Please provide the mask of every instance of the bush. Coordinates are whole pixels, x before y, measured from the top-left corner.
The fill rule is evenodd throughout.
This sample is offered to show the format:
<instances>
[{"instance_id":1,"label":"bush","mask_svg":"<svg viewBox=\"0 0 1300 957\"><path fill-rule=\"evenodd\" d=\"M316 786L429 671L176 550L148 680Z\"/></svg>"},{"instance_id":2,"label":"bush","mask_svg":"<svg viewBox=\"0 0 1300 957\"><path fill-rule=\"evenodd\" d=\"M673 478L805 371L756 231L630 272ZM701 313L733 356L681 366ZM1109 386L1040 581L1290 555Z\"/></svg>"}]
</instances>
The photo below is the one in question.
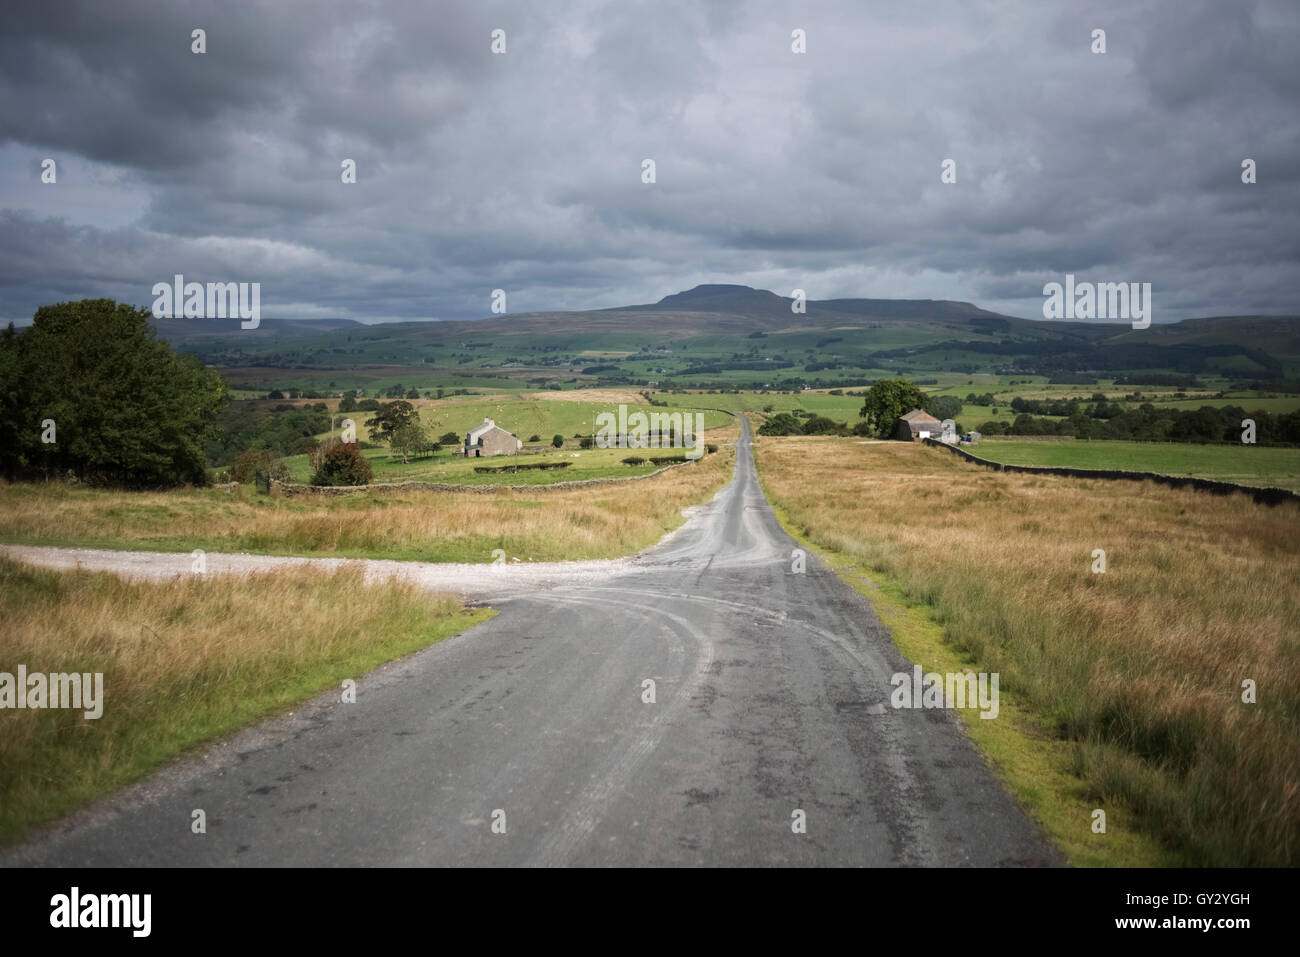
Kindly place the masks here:
<instances>
[{"instance_id":1,"label":"bush","mask_svg":"<svg viewBox=\"0 0 1300 957\"><path fill-rule=\"evenodd\" d=\"M312 485L343 486L368 484L373 478L373 471L369 462L361 453L356 443L330 442L321 446L311 457L314 470Z\"/></svg>"},{"instance_id":2,"label":"bush","mask_svg":"<svg viewBox=\"0 0 1300 957\"><path fill-rule=\"evenodd\" d=\"M585 436L580 439L579 445L582 450L591 449L594 444L594 439L590 436Z\"/></svg>"},{"instance_id":3,"label":"bush","mask_svg":"<svg viewBox=\"0 0 1300 957\"><path fill-rule=\"evenodd\" d=\"M443 434L438 441L443 445L456 445L460 443L460 437L458 433L449 431Z\"/></svg>"},{"instance_id":4,"label":"bush","mask_svg":"<svg viewBox=\"0 0 1300 957\"><path fill-rule=\"evenodd\" d=\"M643 464L647 461L643 456L627 456L620 461L625 464L631 466L638 466Z\"/></svg>"},{"instance_id":5,"label":"bush","mask_svg":"<svg viewBox=\"0 0 1300 957\"><path fill-rule=\"evenodd\" d=\"M529 437L527 441L530 443L536 443L541 441L540 435L534 434Z\"/></svg>"},{"instance_id":6,"label":"bush","mask_svg":"<svg viewBox=\"0 0 1300 957\"><path fill-rule=\"evenodd\" d=\"M288 469L280 459L267 449L250 449L240 454L231 465L229 471L229 480L245 484L253 482L258 473L265 473L273 479L283 482L289 479Z\"/></svg>"},{"instance_id":7,"label":"bush","mask_svg":"<svg viewBox=\"0 0 1300 957\"><path fill-rule=\"evenodd\" d=\"M710 443L705 446L707 454L712 454L718 452L718 445L716 444Z\"/></svg>"},{"instance_id":8,"label":"bush","mask_svg":"<svg viewBox=\"0 0 1300 957\"><path fill-rule=\"evenodd\" d=\"M564 442L564 438L560 433L553 436L551 444L557 449L562 448Z\"/></svg>"}]
</instances>

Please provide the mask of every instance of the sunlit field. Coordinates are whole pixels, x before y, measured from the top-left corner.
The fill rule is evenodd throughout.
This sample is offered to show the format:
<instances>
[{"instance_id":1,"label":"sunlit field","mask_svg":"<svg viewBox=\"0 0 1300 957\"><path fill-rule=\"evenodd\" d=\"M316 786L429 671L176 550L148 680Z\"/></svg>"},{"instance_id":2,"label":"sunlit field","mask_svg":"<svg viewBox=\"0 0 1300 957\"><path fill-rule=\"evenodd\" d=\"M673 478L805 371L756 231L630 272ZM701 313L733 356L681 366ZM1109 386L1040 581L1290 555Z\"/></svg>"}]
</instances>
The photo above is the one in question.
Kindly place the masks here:
<instances>
[{"instance_id":1,"label":"sunlit field","mask_svg":"<svg viewBox=\"0 0 1300 957\"><path fill-rule=\"evenodd\" d=\"M908 598L931 607L950 641L986 670L1000 672L1003 689L1018 696L1075 750L1076 770L1098 800L1121 803L1179 859L1189 863L1294 865L1300 855L1300 641L1300 505L1260 506L1244 495L1217 496L1145 483L995 473L936 449L908 443L863 444L850 439L762 438L756 443L760 480L794 527L813 542L900 583ZM1245 681L1255 683L1257 703L1242 702ZM1093 572L1097 549L1105 550L1106 571Z\"/></svg>"}]
</instances>

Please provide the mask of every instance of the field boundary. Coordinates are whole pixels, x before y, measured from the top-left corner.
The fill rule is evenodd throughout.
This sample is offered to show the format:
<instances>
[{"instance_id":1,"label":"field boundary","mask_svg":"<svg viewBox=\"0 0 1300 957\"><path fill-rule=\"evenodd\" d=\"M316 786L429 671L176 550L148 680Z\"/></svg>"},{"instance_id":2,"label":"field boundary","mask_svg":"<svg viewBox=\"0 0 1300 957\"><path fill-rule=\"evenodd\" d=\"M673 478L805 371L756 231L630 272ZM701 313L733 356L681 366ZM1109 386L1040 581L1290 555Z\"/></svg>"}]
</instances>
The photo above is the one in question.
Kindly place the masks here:
<instances>
[{"instance_id":1,"label":"field boundary","mask_svg":"<svg viewBox=\"0 0 1300 957\"><path fill-rule=\"evenodd\" d=\"M486 483L477 485L427 482L412 480L394 483L377 483L353 486L319 486L288 483L272 480L271 487L279 490L286 498L309 494L338 495L376 491L410 491L415 490L488 494L503 490L523 492L554 490L565 490L614 483L623 483L653 478L673 469L694 465L693 460L666 466L646 474L623 477L610 477L528 485L511 485Z\"/></svg>"},{"instance_id":2,"label":"field boundary","mask_svg":"<svg viewBox=\"0 0 1300 957\"><path fill-rule=\"evenodd\" d=\"M1176 476L1160 473L1053 466L1012 465L983 459L964 450L931 438L921 440L927 445L942 448L972 463L1001 471L1126 481L1151 481L1177 488L1188 488L1223 495L1239 492L1251 495L1256 503L1273 506L1290 501L1300 501L1300 494L1289 490L1275 487L1257 487L1190 476Z\"/></svg>"}]
</instances>

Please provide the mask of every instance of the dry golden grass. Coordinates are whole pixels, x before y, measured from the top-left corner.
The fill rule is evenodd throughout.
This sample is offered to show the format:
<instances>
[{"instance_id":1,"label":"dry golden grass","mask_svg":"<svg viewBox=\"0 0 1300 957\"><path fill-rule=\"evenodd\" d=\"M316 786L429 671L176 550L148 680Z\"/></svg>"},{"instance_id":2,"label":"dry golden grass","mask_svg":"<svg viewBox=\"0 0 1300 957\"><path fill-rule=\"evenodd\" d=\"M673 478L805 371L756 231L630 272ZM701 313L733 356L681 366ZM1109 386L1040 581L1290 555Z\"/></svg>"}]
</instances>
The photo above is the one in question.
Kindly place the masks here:
<instances>
[{"instance_id":1,"label":"dry golden grass","mask_svg":"<svg viewBox=\"0 0 1300 957\"><path fill-rule=\"evenodd\" d=\"M485 618L489 612L466 612L458 599L430 594L399 580L366 586L360 568L346 567L332 574L316 569L287 569L245 578L186 576L163 582L130 582L106 573L50 571L0 559L0 618L5 625L0 671L56 672L103 673L103 712L99 719L85 719L82 710L6 710L0 713L0 839L11 838L32 822L47 818L132 780L179 751L286 707L347 678L358 678L378 664L431 643Z\"/></svg>"},{"instance_id":2,"label":"dry golden grass","mask_svg":"<svg viewBox=\"0 0 1300 957\"><path fill-rule=\"evenodd\" d=\"M941 450L900 443L866 445L843 439L761 438L756 445L760 478L770 495L812 542L851 556L901 583L908 597L932 606L950 640L1055 725L1063 737L1077 743L1077 769L1098 799L1124 802L1165 845L1191 864L1300 864L1300 716L1300 505L1258 506L1243 494L1221 497L1155 485L995 473L961 461ZM1242 681L1256 682L1258 704L1242 703ZM1093 549L1106 550L1106 573L1091 572Z\"/></svg>"},{"instance_id":3,"label":"dry golden grass","mask_svg":"<svg viewBox=\"0 0 1300 957\"><path fill-rule=\"evenodd\" d=\"M602 484L575 489L468 493L411 490L294 497L260 496L246 488L235 493L207 490L142 493L86 489L57 484L0 484L0 541L22 544L75 545L123 549L245 551L261 553L480 562L491 561L493 549L503 548L511 558L539 561L618 557L648 547L682 522L682 508L706 501L731 478L735 449L726 445L694 465L673 469L649 479Z\"/></svg>"}]
</instances>

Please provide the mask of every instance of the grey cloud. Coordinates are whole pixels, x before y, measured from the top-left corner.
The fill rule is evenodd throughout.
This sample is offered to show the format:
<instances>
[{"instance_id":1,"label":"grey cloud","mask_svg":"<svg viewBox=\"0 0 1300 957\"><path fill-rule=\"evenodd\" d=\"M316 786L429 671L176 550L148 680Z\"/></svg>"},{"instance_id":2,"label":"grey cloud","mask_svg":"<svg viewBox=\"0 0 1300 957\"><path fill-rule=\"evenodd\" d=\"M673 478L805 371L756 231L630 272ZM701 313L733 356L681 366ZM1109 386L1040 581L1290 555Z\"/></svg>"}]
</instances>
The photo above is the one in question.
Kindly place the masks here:
<instances>
[{"instance_id":1,"label":"grey cloud","mask_svg":"<svg viewBox=\"0 0 1300 957\"><path fill-rule=\"evenodd\" d=\"M993 2L871 6L844 0L811 8L762 1L719 4L586 2L437 4L312 2L167 4L128 2L31 4L14 10L0 43L0 170L6 181L0 228L0 317L21 319L53 299L109 294L143 303L150 285L179 271L205 278L262 280L265 313L284 307L359 318L483 316L491 288L508 288L512 310L599 307L653 299L699 281L773 280L817 288L817 297L956 296L1027 315L1037 314L1042 283L1066 272L1155 282L1165 315L1295 311L1300 242L1294 52L1300 20L1287 2L1103 4L1052 10ZM136 222L119 225L126 201L70 207L39 181L39 158L58 153L148 199ZM1258 186L1239 183L1243 156L1259 162ZM208 54L190 54L189 31L207 29ZM509 53L493 57L488 33L506 29ZM808 54L789 52L792 28L808 30ZM339 183L342 158L357 160L358 184ZM939 183L939 162L957 160L958 184ZM1093 27L1107 29L1108 54L1088 50ZM656 159L658 183L640 183L641 159Z\"/></svg>"}]
</instances>

